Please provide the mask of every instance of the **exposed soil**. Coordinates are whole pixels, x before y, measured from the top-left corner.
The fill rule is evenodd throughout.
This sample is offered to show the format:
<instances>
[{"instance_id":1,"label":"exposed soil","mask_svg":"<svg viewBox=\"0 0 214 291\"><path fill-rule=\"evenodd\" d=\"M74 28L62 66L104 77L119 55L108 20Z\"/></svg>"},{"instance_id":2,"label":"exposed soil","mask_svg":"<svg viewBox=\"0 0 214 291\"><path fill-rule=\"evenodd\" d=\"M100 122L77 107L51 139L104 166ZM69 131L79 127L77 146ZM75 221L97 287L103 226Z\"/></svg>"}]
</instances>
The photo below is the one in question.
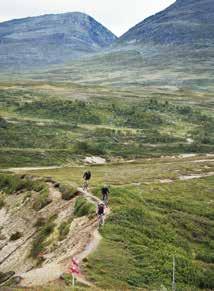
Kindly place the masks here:
<instances>
[{"instance_id":1,"label":"exposed soil","mask_svg":"<svg viewBox=\"0 0 214 291\"><path fill-rule=\"evenodd\" d=\"M4 240L0 242L0 271L4 272L13 271L22 278L19 287L31 287L44 286L60 278L63 273L68 273L72 258L75 257L80 262L95 250L99 244L101 237L98 231L98 222L96 216L90 220L88 217L75 218L71 224L69 233L63 241L59 241L43 255L44 261L41 267L36 267L35 261L29 255L33 240L38 232L34 225L39 217L48 217L54 214L59 214L55 222L58 225L70 217L74 209L75 199L68 201L61 200L61 194L58 189L54 188L53 184L49 183L49 195L53 202L37 212L32 210L32 205L29 201L23 205L23 194L17 195L15 201L11 199L7 202L7 208L0 209L0 222L3 227L1 234L5 236ZM15 242L9 242L10 234L17 229L23 232L24 236ZM100 200L90 193L86 192L79 188L80 195L84 195L90 202L97 204ZM92 286L82 275L77 278L82 283ZM105 215L107 216L110 212L109 208Z\"/></svg>"}]
</instances>

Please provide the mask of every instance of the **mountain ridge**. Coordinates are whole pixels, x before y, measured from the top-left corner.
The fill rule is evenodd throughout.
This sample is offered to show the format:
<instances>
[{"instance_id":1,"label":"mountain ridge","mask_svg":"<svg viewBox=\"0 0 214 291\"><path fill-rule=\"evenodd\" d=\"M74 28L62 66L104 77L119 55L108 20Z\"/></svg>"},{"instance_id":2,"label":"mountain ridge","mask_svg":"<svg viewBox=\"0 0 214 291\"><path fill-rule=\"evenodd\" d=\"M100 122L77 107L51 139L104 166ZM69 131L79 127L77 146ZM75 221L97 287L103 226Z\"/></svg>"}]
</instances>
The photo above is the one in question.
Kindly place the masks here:
<instances>
[{"instance_id":1,"label":"mountain ridge","mask_svg":"<svg viewBox=\"0 0 214 291\"><path fill-rule=\"evenodd\" d=\"M140 43L145 44L149 43L156 44L173 44L178 45L185 44L189 44L193 45L198 43L205 42L206 44L211 42L214 43L214 2L210 0L190 0L186 1L182 0L177 0L177 1L164 10L147 18L133 27L120 37L117 44L136 44Z\"/></svg>"},{"instance_id":2,"label":"mountain ridge","mask_svg":"<svg viewBox=\"0 0 214 291\"><path fill-rule=\"evenodd\" d=\"M68 12L70 13L56 14L48 14L35 17L30 17L12 20L0 23L0 63L1 67L21 67L25 66L27 67L50 64L54 64L66 62L84 55L96 52L110 45L117 37L100 23L90 16L84 13L78 12Z\"/></svg>"}]
</instances>

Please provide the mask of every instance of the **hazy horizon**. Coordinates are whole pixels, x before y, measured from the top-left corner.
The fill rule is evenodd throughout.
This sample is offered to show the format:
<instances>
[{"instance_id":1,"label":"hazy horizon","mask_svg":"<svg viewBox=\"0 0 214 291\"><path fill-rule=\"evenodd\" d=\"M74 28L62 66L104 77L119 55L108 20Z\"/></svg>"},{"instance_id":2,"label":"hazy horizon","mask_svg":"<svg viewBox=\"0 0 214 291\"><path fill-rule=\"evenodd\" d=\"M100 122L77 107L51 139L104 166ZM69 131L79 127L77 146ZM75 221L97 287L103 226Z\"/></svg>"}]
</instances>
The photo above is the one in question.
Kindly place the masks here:
<instances>
[{"instance_id":1,"label":"hazy horizon","mask_svg":"<svg viewBox=\"0 0 214 291\"><path fill-rule=\"evenodd\" d=\"M79 0L74 2L66 0L57 1L55 0L14 0L8 0L4 3L0 3L0 22L16 19L28 17L38 16L46 14L54 14L70 12L80 12L88 14L94 18L105 26L118 36L122 35L124 33L129 29L144 19L164 9L171 4L176 0L150 0L150 3L146 0L128 0L124 1L120 0L115 1L111 0L105 0L101 1L97 0Z\"/></svg>"}]
</instances>

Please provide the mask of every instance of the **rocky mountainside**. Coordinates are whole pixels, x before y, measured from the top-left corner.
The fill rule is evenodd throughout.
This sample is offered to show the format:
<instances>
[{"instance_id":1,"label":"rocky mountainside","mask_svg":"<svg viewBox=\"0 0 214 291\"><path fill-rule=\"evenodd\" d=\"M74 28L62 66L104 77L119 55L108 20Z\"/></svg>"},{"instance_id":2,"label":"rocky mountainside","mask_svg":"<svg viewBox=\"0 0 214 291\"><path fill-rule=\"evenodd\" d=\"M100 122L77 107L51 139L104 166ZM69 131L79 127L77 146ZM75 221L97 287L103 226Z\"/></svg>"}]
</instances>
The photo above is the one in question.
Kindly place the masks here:
<instances>
[{"instance_id":1,"label":"rocky mountainside","mask_svg":"<svg viewBox=\"0 0 214 291\"><path fill-rule=\"evenodd\" d=\"M139 43L146 44L150 43L155 44L164 44L166 45L171 44L178 45L182 44L193 45L201 44L206 45L214 42L214 0L178 0L175 3L163 11L152 16L141 22L132 28L119 39L119 44L135 44Z\"/></svg>"},{"instance_id":2,"label":"rocky mountainside","mask_svg":"<svg viewBox=\"0 0 214 291\"><path fill-rule=\"evenodd\" d=\"M7 67L20 68L32 66L38 66L50 64L56 64L66 62L86 54L95 52L110 45L117 37L91 17L85 14L77 12L73 13L69 13L53 15L47 15L9 21L0 23L0 64L1 68Z\"/></svg>"}]
</instances>

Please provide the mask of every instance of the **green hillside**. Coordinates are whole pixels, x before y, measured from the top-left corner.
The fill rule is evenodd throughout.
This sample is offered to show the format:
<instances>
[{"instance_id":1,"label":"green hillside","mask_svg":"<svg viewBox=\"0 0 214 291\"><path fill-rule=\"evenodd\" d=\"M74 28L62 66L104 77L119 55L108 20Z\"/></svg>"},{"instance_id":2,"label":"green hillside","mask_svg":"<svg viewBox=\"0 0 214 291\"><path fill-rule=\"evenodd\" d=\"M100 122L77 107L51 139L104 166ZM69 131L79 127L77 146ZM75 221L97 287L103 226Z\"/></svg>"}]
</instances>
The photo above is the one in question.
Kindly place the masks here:
<instances>
[{"instance_id":1,"label":"green hillside","mask_svg":"<svg viewBox=\"0 0 214 291\"><path fill-rule=\"evenodd\" d=\"M172 259L175 255L176 265L176 280L177 290L212 290L214 285L213 278L214 271L213 244L214 239L213 234L214 227L213 194L214 181L212 176L204 177L214 172L213 157L199 156L201 157L148 159L129 163L112 164L90 167L92 172L91 191L100 197L100 187L106 182L110 187L110 202L111 214L101 232L103 239L97 250L89 258L84 260L84 273L89 281L93 283L102 290L166 290L171 290L172 274ZM29 174L44 176L49 175L63 183L70 182L80 185L81 181L82 167L69 167L61 169L30 171ZM199 174L200 179L194 178Z\"/></svg>"},{"instance_id":2,"label":"green hillside","mask_svg":"<svg viewBox=\"0 0 214 291\"><path fill-rule=\"evenodd\" d=\"M0 101L1 106L0 113L0 133L1 137L0 144L0 167L59 165L80 161L89 155L103 156L108 160L137 158L149 156L171 155L191 152L198 153L203 152L207 153L213 151L213 113L210 106L212 102L208 94L202 95L191 92L181 93L180 98L178 92L174 93L169 92L153 94L149 91L139 92L125 91L118 89L112 89L108 87L95 87L67 84L39 83L27 83L1 84Z\"/></svg>"}]
</instances>

